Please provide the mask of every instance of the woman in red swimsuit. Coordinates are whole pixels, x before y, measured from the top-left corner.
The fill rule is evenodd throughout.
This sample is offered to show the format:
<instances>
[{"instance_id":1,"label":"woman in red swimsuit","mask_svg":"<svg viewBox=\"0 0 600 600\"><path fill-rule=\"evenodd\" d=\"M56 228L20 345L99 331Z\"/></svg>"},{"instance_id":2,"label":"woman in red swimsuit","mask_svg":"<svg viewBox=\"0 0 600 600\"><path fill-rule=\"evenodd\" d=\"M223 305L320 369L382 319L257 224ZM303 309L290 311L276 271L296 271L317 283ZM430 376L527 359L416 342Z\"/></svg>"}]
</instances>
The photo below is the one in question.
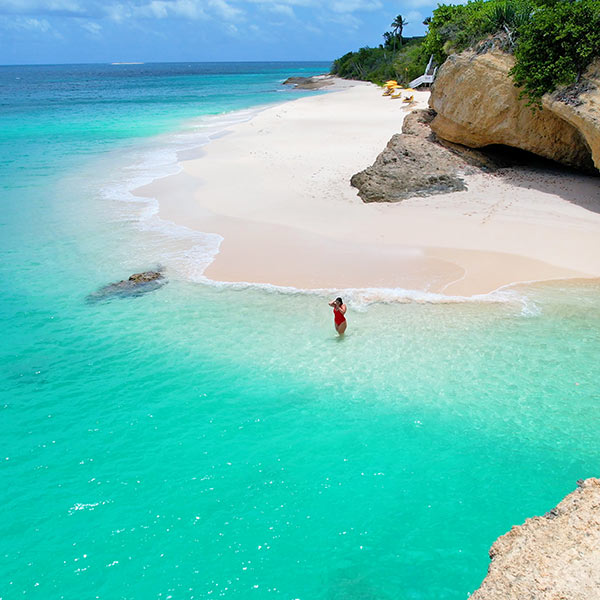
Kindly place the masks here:
<instances>
[{"instance_id":1,"label":"woman in red swimsuit","mask_svg":"<svg viewBox=\"0 0 600 600\"><path fill-rule=\"evenodd\" d=\"M338 297L333 301L329 303L329 306L333 307L334 319L334 325L337 332L340 336L344 334L347 326L347 322L345 317L346 309L346 305L343 303L342 298Z\"/></svg>"}]
</instances>

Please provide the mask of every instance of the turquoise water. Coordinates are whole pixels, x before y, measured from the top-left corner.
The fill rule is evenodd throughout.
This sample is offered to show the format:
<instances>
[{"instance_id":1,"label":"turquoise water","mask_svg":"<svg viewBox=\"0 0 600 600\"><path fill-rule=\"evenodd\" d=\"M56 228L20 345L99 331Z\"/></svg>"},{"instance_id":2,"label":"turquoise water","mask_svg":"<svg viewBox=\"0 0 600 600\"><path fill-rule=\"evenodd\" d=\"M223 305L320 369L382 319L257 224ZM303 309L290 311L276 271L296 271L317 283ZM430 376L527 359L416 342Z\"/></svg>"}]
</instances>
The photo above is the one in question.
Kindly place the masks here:
<instances>
[{"instance_id":1,"label":"turquoise water","mask_svg":"<svg viewBox=\"0 0 600 600\"><path fill-rule=\"evenodd\" d=\"M197 281L216 240L159 223L151 202L136 201L127 191L156 172L172 172L176 151L190 152L224 127L220 117L200 117L269 103L287 74L324 71L323 65L253 65L232 107L194 97L189 89L235 87L239 73L175 75L163 64L105 85L103 99L56 66L62 83L43 92L43 75L31 75L27 90L2 95L2 158L0 232L0 317L4 325L1 352L0 573L0 598L150 598L463 599L477 587L487 571L489 545L514 524L551 509L582 478L598 475L600 440L598 354L600 350L600 283L540 284L506 292L478 302L368 302L366 293L349 295L349 331L343 340L335 336L329 307L321 295L212 287ZM166 265L169 283L150 295L89 304L85 296L103 285L159 263ZM154 95L150 107L130 100L137 81L138 96ZM109 76L95 71L85 79L93 84ZM14 77L16 68L0 69L0 78ZM44 100L27 106L25 99L45 93Z\"/></svg>"}]
</instances>

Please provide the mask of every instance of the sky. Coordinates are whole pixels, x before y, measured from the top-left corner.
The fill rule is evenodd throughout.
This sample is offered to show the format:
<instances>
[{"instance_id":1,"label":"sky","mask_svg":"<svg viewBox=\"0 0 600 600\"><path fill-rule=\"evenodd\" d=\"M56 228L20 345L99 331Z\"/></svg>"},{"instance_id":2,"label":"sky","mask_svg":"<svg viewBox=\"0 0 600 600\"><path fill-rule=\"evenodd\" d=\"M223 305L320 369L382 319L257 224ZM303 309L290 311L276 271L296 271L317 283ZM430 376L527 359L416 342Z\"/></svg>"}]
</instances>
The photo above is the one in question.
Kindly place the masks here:
<instances>
[{"instance_id":1,"label":"sky","mask_svg":"<svg viewBox=\"0 0 600 600\"><path fill-rule=\"evenodd\" d=\"M362 46L377 46L396 15L401 14L408 21L404 36L421 35L426 30L421 21L437 6L436 0L332 0L325 2L314 0L0 0L0 64L51 64L70 63L214 61L330 61Z\"/></svg>"}]
</instances>

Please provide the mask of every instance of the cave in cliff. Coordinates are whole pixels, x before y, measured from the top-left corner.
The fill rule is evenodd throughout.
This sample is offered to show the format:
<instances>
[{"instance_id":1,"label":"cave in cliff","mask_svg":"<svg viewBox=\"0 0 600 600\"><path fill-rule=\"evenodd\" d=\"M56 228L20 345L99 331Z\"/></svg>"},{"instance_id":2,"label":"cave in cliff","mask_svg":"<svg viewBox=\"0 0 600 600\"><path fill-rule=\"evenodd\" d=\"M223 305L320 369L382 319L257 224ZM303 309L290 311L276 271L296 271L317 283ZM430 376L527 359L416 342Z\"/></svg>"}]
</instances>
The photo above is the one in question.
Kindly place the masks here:
<instances>
[{"instance_id":1,"label":"cave in cliff","mask_svg":"<svg viewBox=\"0 0 600 600\"><path fill-rule=\"evenodd\" d=\"M600 175L600 171L595 169L591 153L588 149L589 160L585 162L581 167L569 166L529 151L503 144L491 144L477 149L486 155L492 162L500 167L525 167L562 172L581 172L596 175Z\"/></svg>"}]
</instances>

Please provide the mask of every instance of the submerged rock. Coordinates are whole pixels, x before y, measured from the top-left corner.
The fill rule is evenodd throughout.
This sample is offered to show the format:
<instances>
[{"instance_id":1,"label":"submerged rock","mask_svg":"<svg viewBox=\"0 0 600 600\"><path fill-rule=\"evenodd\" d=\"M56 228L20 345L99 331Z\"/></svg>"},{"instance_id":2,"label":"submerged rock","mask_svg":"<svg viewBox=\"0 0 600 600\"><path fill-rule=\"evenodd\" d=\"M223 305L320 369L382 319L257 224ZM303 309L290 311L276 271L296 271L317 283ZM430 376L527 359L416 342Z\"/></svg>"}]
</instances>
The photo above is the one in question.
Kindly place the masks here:
<instances>
[{"instance_id":1,"label":"submerged rock","mask_svg":"<svg viewBox=\"0 0 600 600\"><path fill-rule=\"evenodd\" d=\"M138 296L155 290L165 284L167 280L162 273L162 268L155 270L132 274L127 280L123 280L105 286L101 288L87 297L87 302L96 302L116 298Z\"/></svg>"},{"instance_id":2,"label":"submerged rock","mask_svg":"<svg viewBox=\"0 0 600 600\"><path fill-rule=\"evenodd\" d=\"M600 598L600 479L591 478L578 483L579 488L567 496L554 508L543 516L529 519L522 525L514 527L494 543L490 551L491 562L487 575L479 589L471 595L471 600L592 600Z\"/></svg>"},{"instance_id":3,"label":"submerged rock","mask_svg":"<svg viewBox=\"0 0 600 600\"><path fill-rule=\"evenodd\" d=\"M515 86L509 72L515 61L513 55L497 50L486 52L467 51L449 57L439 69L430 97L430 106L437 114L430 127L440 139L474 148L500 144L521 149L569 166L588 171L600 168L600 63L599 60L588 69L583 80L575 86L560 89L542 98L543 110L533 111L519 95L521 90Z\"/></svg>"}]
</instances>

